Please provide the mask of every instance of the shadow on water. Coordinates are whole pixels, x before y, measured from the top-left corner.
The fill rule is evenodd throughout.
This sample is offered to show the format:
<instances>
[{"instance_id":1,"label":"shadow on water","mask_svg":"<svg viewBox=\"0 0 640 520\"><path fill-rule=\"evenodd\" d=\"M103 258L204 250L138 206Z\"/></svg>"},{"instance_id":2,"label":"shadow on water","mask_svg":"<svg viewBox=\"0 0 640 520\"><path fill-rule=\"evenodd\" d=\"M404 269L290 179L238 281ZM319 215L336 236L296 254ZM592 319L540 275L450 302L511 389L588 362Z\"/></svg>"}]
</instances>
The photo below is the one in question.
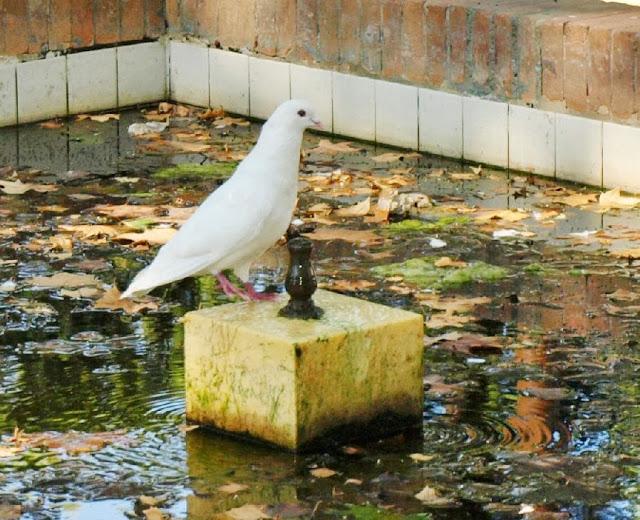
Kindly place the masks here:
<instances>
[{"instance_id":1,"label":"shadow on water","mask_svg":"<svg viewBox=\"0 0 640 520\"><path fill-rule=\"evenodd\" d=\"M35 125L0 130L0 165L20 167L22 180L57 184L57 192L0 197L0 284L10 279L19 286L0 292L0 428L6 442L16 426L28 433L47 431L126 431L127 441L79 455L35 448L0 459L0 518L15 518L13 506L20 505L25 519L128 519L139 495L162 496L161 506L175 517L205 520L245 504L267 504L272 517L373 519L422 518L499 519L522 518L527 505L535 506L535 518L610 519L639 515L640 421L637 307L606 297L617 290L639 291L635 269L601 256L597 242L567 247L562 235L637 225L637 214L604 214L568 207L565 218L552 227L539 226L535 239L500 241L469 226L436 234L447 242L446 256L505 266L510 275L499 282L442 289L442 296L457 299L489 297L473 308L473 318L457 329L461 334L497 338L500 346L489 351L460 351L437 342L426 350L424 422L420 438L397 437L323 453L294 456L198 430L184 432L183 329L178 319L187 311L228 301L209 277L187 280L153 292L165 302L159 309L133 315L94 308L91 299L62 297L58 291L30 286L27 279L63 271L93 273L103 282L123 287L150 258L151 252L109 242L77 243L69 256L42 247L60 223L110 223L90 210L97 204L197 204L220 179L160 180L150 175L161 167L190 162L201 164L213 159L202 154L150 153L126 135L129 123L141 121L140 112L122 112L120 122L67 122L61 129L47 130ZM371 277L371 267L434 253L429 243L432 233L390 236L384 245L362 246L339 240L316 243L316 262L321 281L344 278L373 280L377 285L370 292L353 292L356 296L433 315L434 310L418 303L414 296ZM433 172L463 169L456 163L425 156L413 165L419 189L442 203L459 200L486 208L538 209L536 195L552 183L490 171L477 181L454 181ZM347 156L306 158L305 175L345 168L385 175L387 168L372 164L369 156L390 151L364 144L364 152ZM257 126L218 130L201 125L219 147L247 150L256 135ZM283 268L282 250L273 252L256 274L259 284L281 283ZM301 195L301 204L353 199L308 191ZM443 500L424 504L413 496L427 485ZM315 478L309 471L322 466L337 472L330 478ZM248 487L226 495L219 487L232 483ZM524 268L540 262L550 270L534 273ZM433 336L453 330L445 326L428 332ZM310 135L305 144L312 147L320 138ZM37 208L63 206L57 213Z\"/></svg>"}]
</instances>

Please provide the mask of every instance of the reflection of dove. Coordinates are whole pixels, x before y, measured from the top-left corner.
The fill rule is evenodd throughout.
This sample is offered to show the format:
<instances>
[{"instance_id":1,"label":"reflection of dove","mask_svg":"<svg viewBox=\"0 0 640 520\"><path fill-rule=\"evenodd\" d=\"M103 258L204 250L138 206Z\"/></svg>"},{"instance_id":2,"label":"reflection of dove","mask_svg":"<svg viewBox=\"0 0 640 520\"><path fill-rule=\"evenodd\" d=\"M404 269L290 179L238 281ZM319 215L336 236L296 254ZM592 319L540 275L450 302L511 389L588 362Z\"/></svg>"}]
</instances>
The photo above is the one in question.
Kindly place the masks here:
<instances>
[{"instance_id":1,"label":"reflection of dove","mask_svg":"<svg viewBox=\"0 0 640 520\"><path fill-rule=\"evenodd\" d=\"M296 202L300 150L304 129L313 126L320 127L320 123L308 101L290 100L280 105L264 125L257 144L239 165L231 178L208 197L168 243L161 248L152 263L136 275L122 297L148 292L156 287L191 276L210 273L217 277L226 295L237 295L250 300L267 299L270 295L258 294L248 282L250 265L280 238L288 228ZM234 286L222 272L230 268L245 284L246 291Z\"/></svg>"}]
</instances>

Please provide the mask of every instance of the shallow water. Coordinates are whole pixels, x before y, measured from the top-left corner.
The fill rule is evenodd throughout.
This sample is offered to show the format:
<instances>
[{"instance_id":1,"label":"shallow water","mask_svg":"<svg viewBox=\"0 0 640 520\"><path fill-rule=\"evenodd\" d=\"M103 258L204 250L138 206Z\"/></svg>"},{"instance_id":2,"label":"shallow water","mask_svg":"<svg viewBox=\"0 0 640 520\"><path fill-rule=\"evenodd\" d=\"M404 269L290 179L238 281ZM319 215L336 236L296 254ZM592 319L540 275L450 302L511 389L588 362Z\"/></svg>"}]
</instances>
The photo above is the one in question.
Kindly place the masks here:
<instances>
[{"instance_id":1,"label":"shallow water","mask_svg":"<svg viewBox=\"0 0 640 520\"><path fill-rule=\"evenodd\" d=\"M498 338L500 349L457 350L439 342L426 349L423 433L356 445L357 449L295 456L196 430L184 433L184 376L180 316L189 310L226 301L210 278L188 280L154 292L163 302L158 310L133 315L95 308L92 299L63 297L58 290L34 287L25 280L62 271L95 274L102 282L123 287L154 253L105 240L103 244L75 241L70 256L43 246L62 224L110 224L114 221L91 210L97 204L136 204L193 206L220 180L157 180L150 174L170 164L211 161L206 154L151 150L127 136L127 125L143 118L135 110L107 123L69 121L61 129L43 129L37 125L0 130L0 165L19 166L21 181L56 185L55 192L0 196L0 259L18 262L0 264L0 284L11 279L17 287L0 293L0 428L6 442L16 426L27 432L99 432L125 430L126 440L89 453L72 454L58 450L31 449L0 459L0 518L12 518L10 505L20 504L23 519L127 519L140 495L163 496L161 506L176 518L211 519L218 513L247 504L269 504L271 516L311 518L522 518L523 503L535 509L530 518L629 519L639 516L640 439L638 309L633 302L613 302L607 295L619 289L640 291L635 263L607 255L607 250L633 246L638 226L638 210L599 212L591 208L562 207L566 219L547 224L529 223L534 236L507 240L493 239L491 231L472 224L439 232L386 235L386 243L364 246L341 240L316 243L316 265L320 281L366 279L377 285L353 295L435 316L436 312L393 283L373 276L369 268L424 255L447 256L467 261L479 260L508 268L508 277L498 282L472 284L444 290L442 296L490 298L472 308L472 320L457 326L427 327L431 337L454 330ZM455 180L438 171L470 171L458 163L425 156L380 164L370 158L392 150L365 145L361 153L331 156L313 153L305 158L302 178L339 168L386 177L390 168L410 168L417 184L401 189L426 193L439 203L533 211L551 205L543 192L554 186L551 181L485 170L477 180ZM216 150L247 151L259 126L217 128L178 119L173 127L208 132ZM320 202L347 205L361 199L355 194L312 190L301 194L301 208ZM281 284L285 258L281 249L263 260L261 284ZM439 506L423 504L413 496L427 484L448 500ZM598 230L616 235L611 243L565 238L568 234ZM338 228L378 229L382 226L347 218ZM228 496L217 489L230 481L247 485L247 490ZM338 472L333 478L313 478L309 470L325 466ZM534 275L524 269L535 261L553 270ZM428 244L435 236L447 244L436 251ZM433 458L416 463L409 455L419 452ZM304 146L312 148L320 138L309 134ZM63 206L63 211L38 210L38 206ZM77 194L96 197L77 201ZM428 209L419 218L433 218ZM12 178L7 169L0 178Z\"/></svg>"}]
</instances>

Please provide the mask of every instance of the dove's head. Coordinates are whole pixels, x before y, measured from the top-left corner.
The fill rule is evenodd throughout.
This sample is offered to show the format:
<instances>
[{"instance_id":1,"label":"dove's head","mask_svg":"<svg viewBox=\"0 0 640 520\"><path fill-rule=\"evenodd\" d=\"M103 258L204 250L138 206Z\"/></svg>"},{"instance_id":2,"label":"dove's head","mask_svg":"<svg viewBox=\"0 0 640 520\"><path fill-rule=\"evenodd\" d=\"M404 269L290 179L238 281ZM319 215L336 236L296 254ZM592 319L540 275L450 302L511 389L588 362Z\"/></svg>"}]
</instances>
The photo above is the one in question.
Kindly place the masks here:
<instances>
[{"instance_id":1,"label":"dove's head","mask_svg":"<svg viewBox=\"0 0 640 520\"><path fill-rule=\"evenodd\" d=\"M304 100L289 100L278 106L267 122L271 125L278 126L303 131L307 128L313 127L318 128L322 128L322 124L316 114L315 110L309 102Z\"/></svg>"}]
</instances>

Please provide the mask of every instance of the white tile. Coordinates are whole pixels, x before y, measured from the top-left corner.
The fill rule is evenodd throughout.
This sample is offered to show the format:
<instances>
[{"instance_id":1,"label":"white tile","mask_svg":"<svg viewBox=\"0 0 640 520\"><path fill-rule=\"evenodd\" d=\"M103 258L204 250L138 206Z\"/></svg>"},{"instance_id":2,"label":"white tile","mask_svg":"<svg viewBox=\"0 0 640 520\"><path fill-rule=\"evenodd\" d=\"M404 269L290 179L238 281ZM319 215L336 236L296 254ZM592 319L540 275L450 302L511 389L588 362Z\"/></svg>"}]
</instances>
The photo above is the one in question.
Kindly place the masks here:
<instances>
[{"instance_id":1,"label":"white tile","mask_svg":"<svg viewBox=\"0 0 640 520\"><path fill-rule=\"evenodd\" d=\"M556 114L556 177L562 179L598 186L602 186L602 122L590 119L562 114Z\"/></svg>"},{"instance_id":2,"label":"white tile","mask_svg":"<svg viewBox=\"0 0 640 520\"><path fill-rule=\"evenodd\" d=\"M620 187L624 190L640 193L640 128L605 122L603 126L603 185L608 188Z\"/></svg>"},{"instance_id":3,"label":"white tile","mask_svg":"<svg viewBox=\"0 0 640 520\"><path fill-rule=\"evenodd\" d=\"M542 175L553 176L555 172L555 113L512 104L509 108L509 168L522 171L531 172Z\"/></svg>"},{"instance_id":4,"label":"white tile","mask_svg":"<svg viewBox=\"0 0 640 520\"><path fill-rule=\"evenodd\" d=\"M472 97L463 97L463 155L465 159L502 167L508 167L508 104Z\"/></svg>"},{"instance_id":5,"label":"white tile","mask_svg":"<svg viewBox=\"0 0 640 520\"><path fill-rule=\"evenodd\" d=\"M376 142L414 149L418 149L418 88L412 86L379 80L375 80L375 92Z\"/></svg>"},{"instance_id":6,"label":"white tile","mask_svg":"<svg viewBox=\"0 0 640 520\"><path fill-rule=\"evenodd\" d=\"M157 101L166 99L167 94L165 74L165 52L164 45L159 42L153 42L117 47L118 84L118 100L120 108L141 103Z\"/></svg>"},{"instance_id":7,"label":"white tile","mask_svg":"<svg viewBox=\"0 0 640 520\"><path fill-rule=\"evenodd\" d=\"M5 66L0 66L0 126L16 125L17 121L16 79L16 65L7 65Z\"/></svg>"},{"instance_id":8,"label":"white tile","mask_svg":"<svg viewBox=\"0 0 640 520\"><path fill-rule=\"evenodd\" d=\"M210 66L210 104L214 107L222 106L227 111L244 115L249 115L249 57L243 54L211 48L209 52Z\"/></svg>"},{"instance_id":9,"label":"white tile","mask_svg":"<svg viewBox=\"0 0 640 520\"><path fill-rule=\"evenodd\" d=\"M375 92L374 79L339 73L333 73L333 108L334 132L341 135L353 137L371 141L375 141Z\"/></svg>"},{"instance_id":10,"label":"white tile","mask_svg":"<svg viewBox=\"0 0 640 520\"><path fill-rule=\"evenodd\" d=\"M208 48L198 45L171 41L170 46L170 71L171 99L176 101L204 107L209 105L209 57Z\"/></svg>"},{"instance_id":11,"label":"white tile","mask_svg":"<svg viewBox=\"0 0 640 520\"><path fill-rule=\"evenodd\" d=\"M93 51L82 52L68 55L67 60L68 92L69 100L69 113L74 114L109 109L117 107L117 83L116 60L116 50L112 48Z\"/></svg>"},{"instance_id":12,"label":"white tile","mask_svg":"<svg viewBox=\"0 0 640 520\"><path fill-rule=\"evenodd\" d=\"M67 96L66 57L48 58L17 64L18 117L19 123L23 123L47 119L67 115Z\"/></svg>"},{"instance_id":13,"label":"white tile","mask_svg":"<svg viewBox=\"0 0 640 520\"><path fill-rule=\"evenodd\" d=\"M290 91L290 74L289 63L251 57L249 61L250 114L251 116L263 119L267 119L279 104L291 98Z\"/></svg>"},{"instance_id":14,"label":"white tile","mask_svg":"<svg viewBox=\"0 0 640 520\"><path fill-rule=\"evenodd\" d=\"M316 113L323 125L323 129L328 132L333 131L332 84L332 75L331 71L320 69L307 67L295 64L291 64L291 95L292 99L305 99L309 101L315 109Z\"/></svg>"},{"instance_id":15,"label":"white tile","mask_svg":"<svg viewBox=\"0 0 640 520\"><path fill-rule=\"evenodd\" d=\"M419 150L435 154L455 158L462 158L463 152L463 135L462 96L434 90L421 88L419 92Z\"/></svg>"}]
</instances>

